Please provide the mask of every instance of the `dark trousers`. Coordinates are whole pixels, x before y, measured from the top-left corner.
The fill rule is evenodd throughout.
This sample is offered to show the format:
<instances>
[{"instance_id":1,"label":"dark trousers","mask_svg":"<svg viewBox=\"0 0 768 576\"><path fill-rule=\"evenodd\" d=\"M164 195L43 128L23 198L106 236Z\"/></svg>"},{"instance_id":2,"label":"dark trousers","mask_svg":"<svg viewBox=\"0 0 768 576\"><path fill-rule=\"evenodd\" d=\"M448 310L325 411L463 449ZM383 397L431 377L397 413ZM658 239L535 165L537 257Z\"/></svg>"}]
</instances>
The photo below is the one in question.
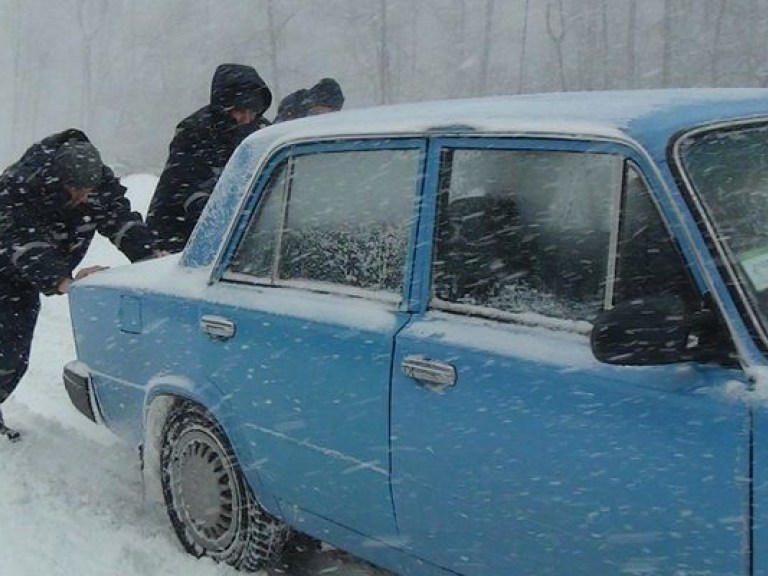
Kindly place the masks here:
<instances>
[{"instance_id":1,"label":"dark trousers","mask_svg":"<svg viewBox=\"0 0 768 576\"><path fill-rule=\"evenodd\" d=\"M27 370L32 339L40 308L40 297L37 289L28 284L7 283L0 279L0 404L10 396Z\"/></svg>"}]
</instances>

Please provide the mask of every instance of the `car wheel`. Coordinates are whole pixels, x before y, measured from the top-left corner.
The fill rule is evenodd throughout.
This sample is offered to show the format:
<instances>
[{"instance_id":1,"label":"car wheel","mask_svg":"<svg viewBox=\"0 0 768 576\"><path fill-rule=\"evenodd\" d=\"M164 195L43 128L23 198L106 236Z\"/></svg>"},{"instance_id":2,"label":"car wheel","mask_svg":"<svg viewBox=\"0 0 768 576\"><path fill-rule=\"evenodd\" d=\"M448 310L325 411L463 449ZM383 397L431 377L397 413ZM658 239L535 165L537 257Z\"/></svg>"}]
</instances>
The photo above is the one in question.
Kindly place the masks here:
<instances>
[{"instance_id":1,"label":"car wheel","mask_svg":"<svg viewBox=\"0 0 768 576\"><path fill-rule=\"evenodd\" d=\"M176 533L185 549L197 557L206 556L229 564L241 570L256 571L275 562L288 538L289 532L285 524L268 513L253 496L242 475L228 441L221 428L203 408L183 402L172 409L163 430L161 457L161 480L164 497L170 519Z\"/></svg>"}]
</instances>

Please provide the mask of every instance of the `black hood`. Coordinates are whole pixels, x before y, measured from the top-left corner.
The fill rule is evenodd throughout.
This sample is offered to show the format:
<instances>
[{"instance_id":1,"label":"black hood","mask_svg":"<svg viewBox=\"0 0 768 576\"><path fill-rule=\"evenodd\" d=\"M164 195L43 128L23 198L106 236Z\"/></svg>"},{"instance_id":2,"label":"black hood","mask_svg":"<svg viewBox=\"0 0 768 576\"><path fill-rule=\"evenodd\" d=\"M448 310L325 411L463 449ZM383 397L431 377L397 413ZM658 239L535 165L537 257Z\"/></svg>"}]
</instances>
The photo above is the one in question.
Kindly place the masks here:
<instances>
[{"instance_id":1,"label":"black hood","mask_svg":"<svg viewBox=\"0 0 768 576\"><path fill-rule=\"evenodd\" d=\"M237 108L254 110L259 115L263 115L271 105L272 95L270 90L254 68L250 66L238 64L222 64L217 67L212 80L210 105L225 108Z\"/></svg>"}]
</instances>

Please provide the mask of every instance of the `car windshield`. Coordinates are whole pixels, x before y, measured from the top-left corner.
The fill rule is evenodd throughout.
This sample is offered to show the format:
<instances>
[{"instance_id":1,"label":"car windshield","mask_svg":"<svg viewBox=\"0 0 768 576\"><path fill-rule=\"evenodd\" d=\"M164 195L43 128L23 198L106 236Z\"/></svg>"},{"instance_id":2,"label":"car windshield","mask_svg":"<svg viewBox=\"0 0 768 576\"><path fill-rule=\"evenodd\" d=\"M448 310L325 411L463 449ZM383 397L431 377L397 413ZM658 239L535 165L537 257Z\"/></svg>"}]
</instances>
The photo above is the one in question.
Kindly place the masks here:
<instances>
[{"instance_id":1,"label":"car windshield","mask_svg":"<svg viewBox=\"0 0 768 576\"><path fill-rule=\"evenodd\" d=\"M687 137L681 142L680 149L683 166L707 212L716 234L739 277L740 284L760 316L764 329L768 329L768 124L763 122L719 129Z\"/></svg>"}]
</instances>

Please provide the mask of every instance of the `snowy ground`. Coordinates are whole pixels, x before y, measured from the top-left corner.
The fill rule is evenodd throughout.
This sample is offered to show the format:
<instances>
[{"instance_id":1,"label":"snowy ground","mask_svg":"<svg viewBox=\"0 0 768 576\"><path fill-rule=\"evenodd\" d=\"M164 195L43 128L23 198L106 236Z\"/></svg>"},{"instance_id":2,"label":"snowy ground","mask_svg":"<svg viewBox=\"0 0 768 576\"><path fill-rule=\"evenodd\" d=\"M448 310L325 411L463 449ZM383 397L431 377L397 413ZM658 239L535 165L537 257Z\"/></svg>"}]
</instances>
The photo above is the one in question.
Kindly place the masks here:
<instances>
[{"instance_id":1,"label":"snowy ground","mask_svg":"<svg viewBox=\"0 0 768 576\"><path fill-rule=\"evenodd\" d=\"M7 422L25 434L21 443L0 442L0 576L150 576L173 575L196 576L235 576L238 572L208 560L196 560L181 550L173 534L163 508L152 498L143 499L143 486L134 450L80 415L70 403L61 381L62 366L75 357L66 297L45 298L33 343L30 369L14 395L3 407ZM342 576L372 575L380 573L331 551L292 560L286 573L290 575L328 574ZM144 213L156 180L153 176L137 175L123 179L134 207ZM98 235L83 265L98 264L115 266L127 263L126 259Z\"/></svg>"}]
</instances>

